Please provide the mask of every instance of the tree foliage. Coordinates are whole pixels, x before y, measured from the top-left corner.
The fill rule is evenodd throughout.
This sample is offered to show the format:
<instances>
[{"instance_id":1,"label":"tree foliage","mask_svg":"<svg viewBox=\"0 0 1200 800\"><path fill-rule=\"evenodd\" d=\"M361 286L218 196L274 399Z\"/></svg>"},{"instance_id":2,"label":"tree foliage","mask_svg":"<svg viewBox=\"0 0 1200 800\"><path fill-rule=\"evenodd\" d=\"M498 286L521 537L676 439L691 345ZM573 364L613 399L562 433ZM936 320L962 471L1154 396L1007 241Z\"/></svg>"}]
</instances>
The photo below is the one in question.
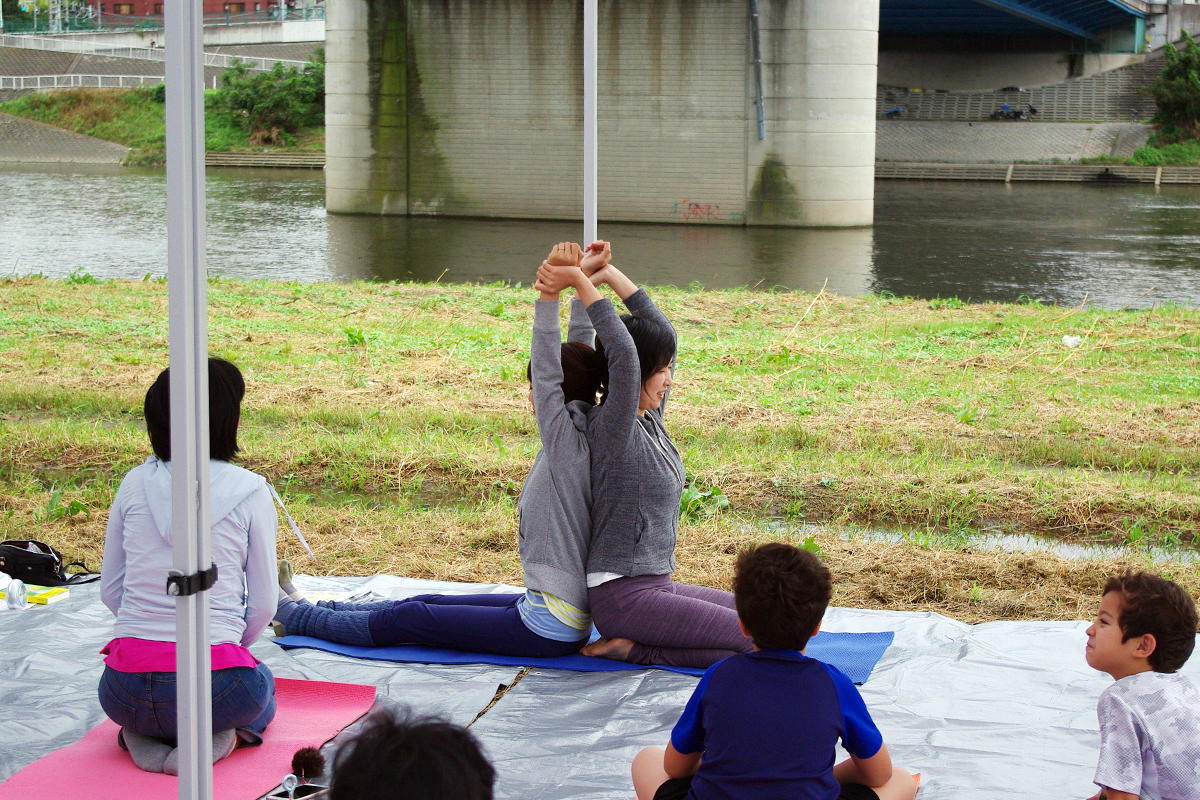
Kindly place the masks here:
<instances>
[{"instance_id":1,"label":"tree foliage","mask_svg":"<svg viewBox=\"0 0 1200 800\"><path fill-rule=\"evenodd\" d=\"M1 6L4 20L10 21L23 20L28 20L32 18L31 14L23 10L20 5L20 0L2 0Z\"/></svg>"},{"instance_id":2,"label":"tree foliage","mask_svg":"<svg viewBox=\"0 0 1200 800\"><path fill-rule=\"evenodd\" d=\"M302 70L276 63L270 72L251 73L242 62L225 71L222 76L222 88L219 93L221 106L238 121L242 128L250 132L251 144L278 144L300 128L323 124L324 110L324 53L320 50Z\"/></svg>"},{"instance_id":3,"label":"tree foliage","mask_svg":"<svg viewBox=\"0 0 1200 800\"><path fill-rule=\"evenodd\" d=\"M1178 141L1200 137L1200 47L1187 32L1183 32L1184 47L1181 51L1168 42L1165 49L1165 64L1161 72L1148 89L1159 108L1153 121L1160 125L1159 139Z\"/></svg>"}]
</instances>

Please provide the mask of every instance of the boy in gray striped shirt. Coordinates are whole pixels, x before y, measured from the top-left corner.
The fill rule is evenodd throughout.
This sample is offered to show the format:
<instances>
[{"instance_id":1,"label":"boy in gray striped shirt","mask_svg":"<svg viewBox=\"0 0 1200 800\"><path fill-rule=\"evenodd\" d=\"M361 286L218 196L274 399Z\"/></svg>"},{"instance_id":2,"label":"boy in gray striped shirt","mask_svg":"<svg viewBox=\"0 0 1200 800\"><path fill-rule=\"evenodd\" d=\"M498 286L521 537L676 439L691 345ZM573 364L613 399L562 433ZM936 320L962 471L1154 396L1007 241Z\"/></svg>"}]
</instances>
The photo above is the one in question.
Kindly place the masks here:
<instances>
[{"instance_id":1,"label":"boy in gray striped shirt","mask_svg":"<svg viewBox=\"0 0 1200 800\"><path fill-rule=\"evenodd\" d=\"M1129 572L1107 579L1096 621L1087 629L1086 659L1089 665L1111 675L1117 682L1102 693L1098 705L1101 739L1100 755L1094 781L1101 789L1092 800L1107 796L1108 800L1200 800L1200 689L1189 679L1177 673L1193 652L1198 622L1195 602L1180 586L1151 572Z\"/></svg>"}]
</instances>

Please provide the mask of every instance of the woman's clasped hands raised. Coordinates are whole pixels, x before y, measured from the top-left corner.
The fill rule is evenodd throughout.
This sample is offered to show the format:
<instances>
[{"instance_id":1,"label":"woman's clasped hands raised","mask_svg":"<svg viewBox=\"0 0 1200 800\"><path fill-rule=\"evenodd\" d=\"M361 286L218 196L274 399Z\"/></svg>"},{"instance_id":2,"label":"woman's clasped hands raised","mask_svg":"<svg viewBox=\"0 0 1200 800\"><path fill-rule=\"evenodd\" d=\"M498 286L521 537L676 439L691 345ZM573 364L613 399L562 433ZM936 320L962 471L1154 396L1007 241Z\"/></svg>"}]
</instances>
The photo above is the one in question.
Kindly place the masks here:
<instances>
[{"instance_id":1,"label":"woman's clasped hands raised","mask_svg":"<svg viewBox=\"0 0 1200 800\"><path fill-rule=\"evenodd\" d=\"M538 270L534 288L546 295L555 296L567 287L574 287L578 291L585 282L594 287L604 282L602 272L609 265L612 256L610 242L599 240L589 245L586 249L581 249L578 244L566 242L556 245Z\"/></svg>"}]
</instances>

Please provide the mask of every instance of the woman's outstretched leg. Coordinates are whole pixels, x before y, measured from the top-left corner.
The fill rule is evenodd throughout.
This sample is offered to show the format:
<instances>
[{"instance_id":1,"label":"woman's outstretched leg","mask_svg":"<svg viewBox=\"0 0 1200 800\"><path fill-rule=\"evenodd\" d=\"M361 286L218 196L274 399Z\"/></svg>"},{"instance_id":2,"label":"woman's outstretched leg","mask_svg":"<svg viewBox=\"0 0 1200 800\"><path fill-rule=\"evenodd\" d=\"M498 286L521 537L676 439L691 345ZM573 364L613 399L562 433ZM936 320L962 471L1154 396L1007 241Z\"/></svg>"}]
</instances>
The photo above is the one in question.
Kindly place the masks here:
<instances>
[{"instance_id":1,"label":"woman's outstretched leg","mask_svg":"<svg viewBox=\"0 0 1200 800\"><path fill-rule=\"evenodd\" d=\"M534 633L522 622L518 605L522 595L506 595L502 606L495 595L477 595L483 604L468 604L463 596L439 596L438 601L449 599L453 602L427 602L416 598L395 603L391 608L371 612L370 626L373 638L381 645L416 643L439 647L509 656L554 657L576 653L582 645L582 641L560 642L547 639Z\"/></svg>"},{"instance_id":2,"label":"woman's outstretched leg","mask_svg":"<svg viewBox=\"0 0 1200 800\"><path fill-rule=\"evenodd\" d=\"M521 595L441 595L433 602L418 598L374 604L336 604L336 608L282 600L276 618L289 634L306 635L355 646L389 646L413 644L520 657L556 657L577 652L583 642L557 642L534 634L522 623L517 604Z\"/></svg>"},{"instance_id":3,"label":"woman's outstretched leg","mask_svg":"<svg viewBox=\"0 0 1200 800\"><path fill-rule=\"evenodd\" d=\"M671 582L674 592L679 595L690 597L727 608L736 610L735 598L732 592L706 587Z\"/></svg>"},{"instance_id":4,"label":"woman's outstretched leg","mask_svg":"<svg viewBox=\"0 0 1200 800\"><path fill-rule=\"evenodd\" d=\"M612 640L628 640L628 650L623 659L635 663L704 668L734 653L752 651L753 644L740 630L735 609L725 605L725 593L701 587L677 587L668 576L643 576L634 578L620 578L590 589L589 595L594 619L599 630L609 641L590 645L584 653L619 658L626 642L615 648ZM694 592L721 602L709 602L689 595Z\"/></svg>"},{"instance_id":5,"label":"woman's outstretched leg","mask_svg":"<svg viewBox=\"0 0 1200 800\"><path fill-rule=\"evenodd\" d=\"M308 636L346 645L368 647L377 646L371 635L369 623L372 611L351 609L339 611L322 604L315 605L307 602L295 602L285 596L279 602L274 620L282 626L284 634Z\"/></svg>"},{"instance_id":6,"label":"woman's outstretched leg","mask_svg":"<svg viewBox=\"0 0 1200 800\"><path fill-rule=\"evenodd\" d=\"M508 593L459 595L455 594L422 594L395 601L383 601L371 603L352 603L340 601L320 601L317 605L340 611L374 611L391 607L398 602L418 601L434 605L458 605L482 607L507 607L522 596Z\"/></svg>"}]
</instances>

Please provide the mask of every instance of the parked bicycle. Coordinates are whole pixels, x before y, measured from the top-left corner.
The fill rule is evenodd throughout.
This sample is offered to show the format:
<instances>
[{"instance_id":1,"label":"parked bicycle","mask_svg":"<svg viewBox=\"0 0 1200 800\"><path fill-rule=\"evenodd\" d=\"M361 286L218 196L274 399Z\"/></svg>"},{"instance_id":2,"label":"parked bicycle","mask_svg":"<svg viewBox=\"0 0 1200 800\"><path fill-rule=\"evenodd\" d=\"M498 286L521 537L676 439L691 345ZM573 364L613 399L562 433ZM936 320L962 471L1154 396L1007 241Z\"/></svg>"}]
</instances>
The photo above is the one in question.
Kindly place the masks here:
<instances>
[{"instance_id":1,"label":"parked bicycle","mask_svg":"<svg viewBox=\"0 0 1200 800\"><path fill-rule=\"evenodd\" d=\"M998 110L994 111L989 115L989 119L994 121L1011 120L1033 120L1038 113L1038 109L1029 104L1026 109L1015 109L1004 103Z\"/></svg>"}]
</instances>

